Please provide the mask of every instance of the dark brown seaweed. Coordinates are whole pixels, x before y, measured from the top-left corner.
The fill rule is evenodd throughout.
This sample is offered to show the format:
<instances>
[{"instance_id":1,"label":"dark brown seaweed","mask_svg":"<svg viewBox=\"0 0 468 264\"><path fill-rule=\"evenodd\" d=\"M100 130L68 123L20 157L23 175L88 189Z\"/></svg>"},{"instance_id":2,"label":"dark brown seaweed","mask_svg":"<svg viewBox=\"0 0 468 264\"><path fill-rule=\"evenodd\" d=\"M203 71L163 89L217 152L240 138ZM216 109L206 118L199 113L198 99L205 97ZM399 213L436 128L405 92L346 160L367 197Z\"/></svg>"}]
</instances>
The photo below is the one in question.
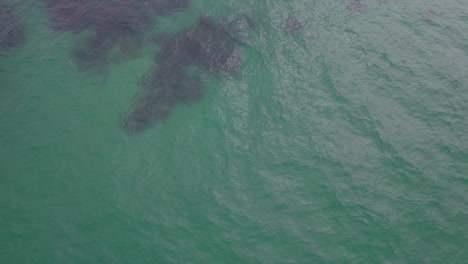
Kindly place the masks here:
<instances>
[{"instance_id":1,"label":"dark brown seaweed","mask_svg":"<svg viewBox=\"0 0 468 264\"><path fill-rule=\"evenodd\" d=\"M175 106L180 103L191 104L201 100L204 91L199 72L207 72L219 77L231 75L240 70L242 59L238 40L235 36L242 35L235 31L246 29L240 26L236 29L232 23L217 23L206 17L202 17L189 28L172 35L163 35L158 38L161 48L154 58L158 67L148 72L141 82L142 90L133 109L123 121L122 127L127 133L132 134L147 128L153 124L168 117ZM244 25L238 21L233 24Z\"/></svg>"},{"instance_id":2,"label":"dark brown seaweed","mask_svg":"<svg viewBox=\"0 0 468 264\"><path fill-rule=\"evenodd\" d=\"M24 41L24 32L22 24L15 14L13 12L11 8L4 4L0 2L0 52L5 52L23 43Z\"/></svg>"}]
</instances>

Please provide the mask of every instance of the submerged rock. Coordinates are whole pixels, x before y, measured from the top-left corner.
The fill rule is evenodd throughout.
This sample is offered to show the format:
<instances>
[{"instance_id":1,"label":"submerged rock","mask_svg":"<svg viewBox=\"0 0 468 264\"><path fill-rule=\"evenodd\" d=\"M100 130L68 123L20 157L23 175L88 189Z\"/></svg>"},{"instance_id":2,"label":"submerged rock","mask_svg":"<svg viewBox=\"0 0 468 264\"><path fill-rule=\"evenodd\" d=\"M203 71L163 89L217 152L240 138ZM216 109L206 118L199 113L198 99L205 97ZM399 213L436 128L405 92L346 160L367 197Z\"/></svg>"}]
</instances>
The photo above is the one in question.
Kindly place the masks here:
<instances>
[{"instance_id":1,"label":"submerged rock","mask_svg":"<svg viewBox=\"0 0 468 264\"><path fill-rule=\"evenodd\" d=\"M80 70L93 70L104 73L108 65L113 62L136 57L142 49L145 34L154 24L158 16L167 15L173 12L181 11L189 5L190 0L130 0L108 1L86 0L43 0L46 5L51 23L53 29L78 34L85 32L91 32L83 46L78 46L72 54L75 62Z\"/></svg>"},{"instance_id":2,"label":"submerged rock","mask_svg":"<svg viewBox=\"0 0 468 264\"><path fill-rule=\"evenodd\" d=\"M349 8L353 11L359 12L364 11L368 7L367 3L363 0L347 0Z\"/></svg>"},{"instance_id":3,"label":"submerged rock","mask_svg":"<svg viewBox=\"0 0 468 264\"><path fill-rule=\"evenodd\" d=\"M148 72L141 82L142 90L137 99L134 107L123 121L122 127L127 133L132 134L149 127L154 123L167 118L174 107L179 103L191 104L201 100L204 90L200 76L201 72L207 72L219 77L231 75L238 71L242 64L242 58L239 46L240 42L236 37L239 30L244 30L243 26L235 27L225 27L230 23L222 22L217 23L208 17L200 17L190 28L171 35L163 35L158 38L161 48L154 58L158 67Z\"/></svg>"},{"instance_id":4,"label":"submerged rock","mask_svg":"<svg viewBox=\"0 0 468 264\"><path fill-rule=\"evenodd\" d=\"M429 9L422 13L422 19L426 22L430 24L434 24L436 21L438 17L438 14L434 11L431 9Z\"/></svg>"},{"instance_id":5,"label":"submerged rock","mask_svg":"<svg viewBox=\"0 0 468 264\"><path fill-rule=\"evenodd\" d=\"M23 43L24 41L24 32L22 24L18 18L14 14L11 8L1 2L0 3L0 52L5 52Z\"/></svg>"},{"instance_id":6,"label":"submerged rock","mask_svg":"<svg viewBox=\"0 0 468 264\"><path fill-rule=\"evenodd\" d=\"M151 126L154 122L165 119L169 116L173 108L180 103L191 104L201 100L203 93L203 88L201 80L189 75L183 68L180 72L164 71L151 71L147 73L142 84L142 88L133 108L129 115L123 121L122 127L127 133L132 134L143 130Z\"/></svg>"},{"instance_id":7,"label":"submerged rock","mask_svg":"<svg viewBox=\"0 0 468 264\"><path fill-rule=\"evenodd\" d=\"M287 18L284 23L284 32L289 34L297 32L302 31L304 27L303 24L296 18L291 16Z\"/></svg>"},{"instance_id":8,"label":"submerged rock","mask_svg":"<svg viewBox=\"0 0 468 264\"><path fill-rule=\"evenodd\" d=\"M222 23L216 23L207 17L201 17L193 26L186 30L168 37L167 35L161 43L161 51L156 55L155 60L158 64L168 68L182 68L188 65L196 65L216 75L225 75L230 73L239 68L241 64L240 53L238 49L238 40L229 32L225 28Z\"/></svg>"}]
</instances>

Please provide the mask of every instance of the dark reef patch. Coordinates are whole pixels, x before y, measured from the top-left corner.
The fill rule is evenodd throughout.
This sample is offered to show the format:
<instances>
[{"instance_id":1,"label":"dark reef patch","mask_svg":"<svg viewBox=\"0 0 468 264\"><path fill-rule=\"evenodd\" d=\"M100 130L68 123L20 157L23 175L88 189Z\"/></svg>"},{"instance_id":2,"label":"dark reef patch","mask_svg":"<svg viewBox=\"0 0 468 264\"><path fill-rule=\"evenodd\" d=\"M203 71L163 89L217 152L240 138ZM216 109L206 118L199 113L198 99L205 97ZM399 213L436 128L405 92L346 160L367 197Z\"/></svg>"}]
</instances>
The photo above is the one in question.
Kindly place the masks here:
<instances>
[{"instance_id":1,"label":"dark reef patch","mask_svg":"<svg viewBox=\"0 0 468 264\"><path fill-rule=\"evenodd\" d=\"M366 2L363 0L346 0L348 1L348 5L351 10L356 12L360 12L366 10L368 6Z\"/></svg>"},{"instance_id":2,"label":"dark reef patch","mask_svg":"<svg viewBox=\"0 0 468 264\"><path fill-rule=\"evenodd\" d=\"M304 25L296 18L291 16L287 18L284 23L284 32L288 34L289 34L302 31L304 29Z\"/></svg>"},{"instance_id":3,"label":"dark reef patch","mask_svg":"<svg viewBox=\"0 0 468 264\"><path fill-rule=\"evenodd\" d=\"M178 69L186 67L188 65L196 65L216 75L225 75L231 72L241 64L238 47L239 41L234 37L237 33L230 33L233 31L228 31L226 25L231 25L228 23L216 23L212 20L202 16L193 26L186 30L171 36L166 35L160 39L161 51L156 55L155 60L158 64L170 69Z\"/></svg>"},{"instance_id":4,"label":"dark reef patch","mask_svg":"<svg viewBox=\"0 0 468 264\"><path fill-rule=\"evenodd\" d=\"M127 133L132 134L147 128L155 122L169 117L173 107L180 103L191 104L201 100L203 93L202 81L195 76L191 76L186 69L180 69L179 73L168 70L153 70L148 72L141 82L141 90L138 96L132 111L125 119L122 127Z\"/></svg>"},{"instance_id":5,"label":"dark reef patch","mask_svg":"<svg viewBox=\"0 0 468 264\"><path fill-rule=\"evenodd\" d=\"M158 16L166 15L183 10L190 4L190 0L122 0L118 1L92 0L43 0L48 11L48 17L54 30L79 34L85 32L89 35L84 44L77 47L73 54L74 61L80 70L92 70L103 72L110 63L137 57L143 47L146 32L153 26Z\"/></svg>"},{"instance_id":6,"label":"dark reef patch","mask_svg":"<svg viewBox=\"0 0 468 264\"><path fill-rule=\"evenodd\" d=\"M22 24L15 14L13 12L11 8L4 4L0 0L0 53L6 52L13 48L18 46L24 42L24 32Z\"/></svg>"},{"instance_id":7,"label":"dark reef patch","mask_svg":"<svg viewBox=\"0 0 468 264\"><path fill-rule=\"evenodd\" d=\"M244 31L246 23L237 19L229 22L218 22L206 17L200 17L192 26L185 30L171 35L161 35L158 39L161 48L155 57L156 67L148 72L140 83L142 90L129 114L123 120L122 127L127 133L132 134L147 128L153 124L168 117L175 106L182 103L191 104L201 100L204 92L204 88L200 76L201 72L208 72L216 77L228 76L238 72L242 64L242 58L239 46L241 40L236 36L245 36L239 32Z\"/></svg>"}]
</instances>

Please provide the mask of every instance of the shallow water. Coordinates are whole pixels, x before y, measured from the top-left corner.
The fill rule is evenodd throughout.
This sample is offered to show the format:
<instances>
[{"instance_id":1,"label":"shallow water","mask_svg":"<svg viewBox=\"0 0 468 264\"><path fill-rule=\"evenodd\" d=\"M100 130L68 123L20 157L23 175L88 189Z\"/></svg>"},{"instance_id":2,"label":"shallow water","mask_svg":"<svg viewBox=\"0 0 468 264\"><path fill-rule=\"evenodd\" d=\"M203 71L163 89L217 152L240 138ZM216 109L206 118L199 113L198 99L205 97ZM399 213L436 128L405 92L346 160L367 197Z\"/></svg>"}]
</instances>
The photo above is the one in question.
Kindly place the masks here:
<instances>
[{"instance_id":1,"label":"shallow water","mask_svg":"<svg viewBox=\"0 0 468 264\"><path fill-rule=\"evenodd\" d=\"M221 80L205 75L206 93L200 102L176 107L169 118L137 135L129 136L119 127L119 121L133 103L140 78L154 65L153 58L157 46L147 44L141 57L110 66L108 78L78 70L70 55L78 36L52 31L41 1L8 0L24 24L26 42L0 58L0 263L405 263L464 263L467 258L468 229L466 224L468 212L468 5L462 0L368 1L361 11L352 10L348 1L194 0L187 11L159 18L153 32L174 32L190 26L201 14L219 17L247 14L256 25L242 47L245 65L237 76ZM291 16L303 25L296 32L285 32L285 22Z\"/></svg>"}]
</instances>

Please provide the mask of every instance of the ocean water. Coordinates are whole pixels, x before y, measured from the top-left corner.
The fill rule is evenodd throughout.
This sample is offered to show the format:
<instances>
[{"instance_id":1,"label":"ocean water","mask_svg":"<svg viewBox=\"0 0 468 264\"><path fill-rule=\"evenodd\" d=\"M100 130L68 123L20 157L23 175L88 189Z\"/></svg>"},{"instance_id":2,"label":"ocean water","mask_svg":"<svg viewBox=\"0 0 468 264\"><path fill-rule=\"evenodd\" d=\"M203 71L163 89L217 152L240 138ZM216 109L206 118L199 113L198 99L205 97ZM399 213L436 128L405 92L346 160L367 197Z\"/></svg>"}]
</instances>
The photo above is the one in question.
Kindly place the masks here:
<instances>
[{"instance_id":1,"label":"ocean water","mask_svg":"<svg viewBox=\"0 0 468 264\"><path fill-rule=\"evenodd\" d=\"M25 25L25 43L0 57L0 263L467 263L468 254L468 5L465 0L367 1L365 9L353 10L353 1L329 0L276 1L272 0L193 0L187 11L160 18L155 26L155 32L176 31L191 25L200 15L220 17L247 15L257 24L242 47L244 65L238 76L222 79L206 78L207 94L197 104L177 106L169 118L138 134L129 136L119 126L119 121L133 103L139 80L153 64L155 46L148 44L141 57L112 66L106 79L78 70L69 55L80 36L52 31L42 1L7 0ZM285 33L285 20L296 19L303 27L296 32Z\"/></svg>"}]
</instances>

